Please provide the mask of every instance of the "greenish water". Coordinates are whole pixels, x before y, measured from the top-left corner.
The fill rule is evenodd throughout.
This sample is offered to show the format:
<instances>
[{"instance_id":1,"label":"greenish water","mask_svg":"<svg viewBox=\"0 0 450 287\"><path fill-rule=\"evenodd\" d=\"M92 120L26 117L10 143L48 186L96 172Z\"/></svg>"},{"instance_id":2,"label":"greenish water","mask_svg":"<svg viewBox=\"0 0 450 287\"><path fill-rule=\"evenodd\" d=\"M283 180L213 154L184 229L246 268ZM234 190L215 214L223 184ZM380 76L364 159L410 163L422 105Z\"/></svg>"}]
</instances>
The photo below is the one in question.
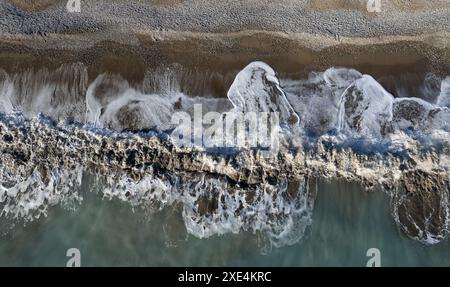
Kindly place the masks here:
<instances>
[{"instance_id":1,"label":"greenish water","mask_svg":"<svg viewBox=\"0 0 450 287\"><path fill-rule=\"evenodd\" d=\"M369 248L378 248L381 252L381 265L386 266L450 266L450 245L448 241L432 246L426 246L407 238L400 234L391 216L388 196L380 192L363 192L357 185L321 182L319 188L313 218L313 223L307 235L296 245L263 252L264 240L262 236L245 233L234 235L218 236L208 239L199 239L186 234L179 210L176 206L151 215L139 210L133 211L129 204L114 200L104 200L97 193L85 192L82 204L74 211L69 211L59 207L52 208L47 217L24 226L20 224L8 230L5 223L2 228L3 234L0 238L0 266L65 266L68 259L65 252L70 248L78 248L81 253L81 266L365 266L368 259L365 254Z\"/></svg>"}]
</instances>

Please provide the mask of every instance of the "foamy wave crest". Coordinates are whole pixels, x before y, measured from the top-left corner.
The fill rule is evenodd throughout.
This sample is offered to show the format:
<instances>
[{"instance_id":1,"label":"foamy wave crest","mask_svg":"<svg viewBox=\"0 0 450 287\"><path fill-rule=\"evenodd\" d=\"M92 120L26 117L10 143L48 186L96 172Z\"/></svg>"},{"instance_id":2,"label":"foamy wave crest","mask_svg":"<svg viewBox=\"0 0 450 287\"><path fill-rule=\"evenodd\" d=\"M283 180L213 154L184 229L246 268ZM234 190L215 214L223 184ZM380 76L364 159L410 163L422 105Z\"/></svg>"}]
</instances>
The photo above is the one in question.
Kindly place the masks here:
<instances>
[{"instance_id":1,"label":"foamy wave crest","mask_svg":"<svg viewBox=\"0 0 450 287\"><path fill-rule=\"evenodd\" d=\"M362 77L361 73L353 69L339 68L331 68L322 73L311 73L307 79L303 80L282 80L282 87L286 92L288 100L300 118L300 126L317 137L338 127L339 104L342 94L346 88L356 80Z\"/></svg>"},{"instance_id":2,"label":"foamy wave crest","mask_svg":"<svg viewBox=\"0 0 450 287\"><path fill-rule=\"evenodd\" d=\"M298 125L307 132L317 137L335 130L360 136L380 138L396 130L415 129L426 131L448 128L449 77L442 80L440 95L432 102L427 102L428 95L424 95L423 99L405 98L396 98L388 92L371 76L362 74L354 69L340 68L331 68L323 72L312 72L307 79L299 80L279 79L271 67L261 62L253 62L237 74L228 91L227 97L202 97L186 94L182 91L181 81L186 81L185 77L181 76L182 67L175 65L169 69L159 69L147 73L141 85L132 85L119 75L101 74L89 85L87 70L82 64L64 65L53 71L47 69L31 70L9 76L4 70L0 70L0 111L7 112L19 111L29 118L43 113L57 120L69 119L119 131L151 129L163 130L174 128L170 121L173 113L180 111L193 115L194 104L202 104L203 114L212 111L221 113L230 111L249 112L278 112L280 116L280 123L291 128ZM217 79L218 75L208 75ZM438 80L434 77L433 83ZM195 78L200 76L190 75Z\"/></svg>"},{"instance_id":3,"label":"foamy wave crest","mask_svg":"<svg viewBox=\"0 0 450 287\"><path fill-rule=\"evenodd\" d=\"M176 101L176 95L171 95L165 98L155 95L145 95L129 87L128 82L119 76L102 74L89 87L86 94L87 114L87 121L99 127L107 127L113 129L119 130L127 128L134 130L140 130L153 128L168 129L170 126L170 118L174 111L174 105Z\"/></svg>"},{"instance_id":4,"label":"foamy wave crest","mask_svg":"<svg viewBox=\"0 0 450 287\"><path fill-rule=\"evenodd\" d=\"M30 69L23 72L9 76L0 70L0 111L5 112L21 111L28 117L32 117L37 115L42 112L55 119L60 120L70 119L82 122L84 119L85 108L83 95L85 94L88 84L88 77L87 68L79 63L60 66L57 70L50 70L46 68L38 70Z\"/></svg>"},{"instance_id":5,"label":"foamy wave crest","mask_svg":"<svg viewBox=\"0 0 450 287\"><path fill-rule=\"evenodd\" d=\"M241 112L275 112L279 113L280 123L287 125L291 128L297 127L299 120L298 115L296 114L288 101L284 92L280 86L279 80L276 76L275 71L269 66L262 62L253 62L243 69L236 77L228 92L228 97L232 103L236 111Z\"/></svg>"},{"instance_id":6,"label":"foamy wave crest","mask_svg":"<svg viewBox=\"0 0 450 287\"><path fill-rule=\"evenodd\" d=\"M150 94L146 94L136 89L129 86L128 82L118 75L101 74L89 87L86 94L86 102L87 108L86 121L98 127L104 127L116 130L132 130L137 131L147 129L167 130L175 127L171 122L172 115L176 112L183 111L193 115L194 104L201 104L205 112L213 110L219 110L231 105L222 99L193 97L189 97L181 92L178 85L173 82L176 80L163 74L156 78L167 83L166 84L160 83L161 89L160 93ZM150 85L148 82L143 85Z\"/></svg>"},{"instance_id":7,"label":"foamy wave crest","mask_svg":"<svg viewBox=\"0 0 450 287\"><path fill-rule=\"evenodd\" d=\"M440 106L450 108L450 76L449 76L442 82L441 91L441 92L437 100L437 105Z\"/></svg>"},{"instance_id":8,"label":"foamy wave crest","mask_svg":"<svg viewBox=\"0 0 450 287\"><path fill-rule=\"evenodd\" d=\"M208 238L213 236L244 231L257 232L267 236L272 246L277 247L296 244L302 239L311 223L316 191L313 180L304 179L299 181L290 181L281 178L278 183L246 186L241 186L224 178L201 174L195 176L187 174L175 176L174 174L167 173L161 177L147 175L137 182L131 181L126 175L115 179L111 178L107 179L108 187L103 190L104 195L110 198L116 197L128 202L137 207L143 206L149 210L157 210L177 204L182 204L182 216L187 232L199 238Z\"/></svg>"},{"instance_id":9,"label":"foamy wave crest","mask_svg":"<svg viewBox=\"0 0 450 287\"><path fill-rule=\"evenodd\" d=\"M203 174L179 174L167 173L161 174L148 171L145 176L135 181L126 174L117 173L106 176L90 174L103 197L108 199L117 198L133 206L151 213L173 206L182 206L182 218L188 233L199 238L208 238L214 236L245 231L261 234L267 238L270 245L263 248L278 247L296 244L303 238L312 222L312 215L316 191L315 180L304 179L299 181L290 181L281 178L277 183L246 186L242 186L225 178ZM80 166L70 171L57 168L48 171L43 167L24 166L23 177L7 177L8 173L2 165L2 183L0 197L2 217L28 222L47 215L50 207L61 205L67 208L73 208L82 203L82 194L80 190L85 172Z\"/></svg>"},{"instance_id":10,"label":"foamy wave crest","mask_svg":"<svg viewBox=\"0 0 450 287\"><path fill-rule=\"evenodd\" d=\"M338 126L340 130L348 130L353 131L361 135L371 137L381 137L384 131L386 123L392 120L392 112L393 96L386 92L378 82L370 76L366 75L357 80L346 89L341 98L339 109L339 121Z\"/></svg>"},{"instance_id":11,"label":"foamy wave crest","mask_svg":"<svg viewBox=\"0 0 450 287\"><path fill-rule=\"evenodd\" d=\"M0 171L2 185L0 187L0 216L11 219L20 220L27 222L38 219L42 216L47 216L48 208L57 205L61 205L68 209L73 209L83 200L79 192L81 184L82 172L81 166L71 170L67 170L56 167L51 169L48 169L42 166L20 169L20 175L17 173L11 174L11 164L13 164L13 160L6 162L2 160Z\"/></svg>"},{"instance_id":12,"label":"foamy wave crest","mask_svg":"<svg viewBox=\"0 0 450 287\"><path fill-rule=\"evenodd\" d=\"M442 129L446 129L449 127L450 119L450 110L445 107L439 107L416 98L402 98L400 99L396 99L393 103L393 111L392 128L395 130L404 130L411 129L424 132Z\"/></svg>"}]
</instances>

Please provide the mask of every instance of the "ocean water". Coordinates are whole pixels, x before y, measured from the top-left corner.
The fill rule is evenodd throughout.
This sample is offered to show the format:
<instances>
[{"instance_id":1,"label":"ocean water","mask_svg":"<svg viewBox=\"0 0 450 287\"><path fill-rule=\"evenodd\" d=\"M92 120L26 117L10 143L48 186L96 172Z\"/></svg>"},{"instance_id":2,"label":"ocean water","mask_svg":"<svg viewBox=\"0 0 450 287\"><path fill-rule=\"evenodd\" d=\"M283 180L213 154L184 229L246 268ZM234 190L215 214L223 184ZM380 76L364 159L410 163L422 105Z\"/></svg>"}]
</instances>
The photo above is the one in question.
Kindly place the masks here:
<instances>
[{"instance_id":1,"label":"ocean water","mask_svg":"<svg viewBox=\"0 0 450 287\"><path fill-rule=\"evenodd\" d=\"M450 150L450 78L427 74L411 95L399 84L390 92L382 85L384 81L348 68L330 68L322 72L312 72L303 79L278 78L277 72L263 62L252 62L237 74L226 95L189 94L180 83L178 66L147 74L141 84L131 84L119 75L103 74L89 83L87 68L82 64L64 65L54 71L44 69L13 74L0 70L0 228L0 266L65 266L69 258L65 252L75 247L81 252L81 266L365 266L368 260L367 251L376 247L380 252L382 266L450 266L449 230ZM187 171L163 166L154 158L156 147L146 145L154 139L167 138L157 146L164 150L175 136L166 132L176 128L171 117L177 113L195 117L197 105L202 105L203 113L214 112L220 116L229 113L278 112L277 128L285 147L276 154L291 156L293 145L306 154L303 168L309 170L295 178L282 174L251 183L233 177L227 169ZM197 143L194 132L194 145L202 152L189 160L213 167L221 165L213 157L232 157L249 151L248 146L214 154ZM336 180L337 175L380 185L369 192L360 184ZM252 169L259 164L239 161L228 166ZM214 141L201 134L203 143ZM203 79L203 74L198 74L193 82ZM171 149L175 160L180 157ZM435 182L438 190L428 183ZM415 190L414 185L424 189Z\"/></svg>"},{"instance_id":2,"label":"ocean water","mask_svg":"<svg viewBox=\"0 0 450 287\"><path fill-rule=\"evenodd\" d=\"M390 198L381 191L364 192L357 185L340 182L318 182L318 195L315 205L312 224L301 241L291 246L268 249L261 235L246 232L216 236L206 239L199 239L187 233L181 216L180 209L175 206L166 208L160 212L149 214L143 210L133 210L129 204L116 200L105 200L98 194L87 189L89 178L85 176L83 180L82 203L73 210L56 207L50 209L47 217L32 222L26 225L17 225L0 237L0 266L65 266L70 257L66 257L66 251L71 248L78 248L81 252L81 266L365 266L369 258L365 255L369 248L378 248L381 252L381 266L450 266L450 246L447 240L435 245L425 245L401 235L390 213Z\"/></svg>"}]
</instances>

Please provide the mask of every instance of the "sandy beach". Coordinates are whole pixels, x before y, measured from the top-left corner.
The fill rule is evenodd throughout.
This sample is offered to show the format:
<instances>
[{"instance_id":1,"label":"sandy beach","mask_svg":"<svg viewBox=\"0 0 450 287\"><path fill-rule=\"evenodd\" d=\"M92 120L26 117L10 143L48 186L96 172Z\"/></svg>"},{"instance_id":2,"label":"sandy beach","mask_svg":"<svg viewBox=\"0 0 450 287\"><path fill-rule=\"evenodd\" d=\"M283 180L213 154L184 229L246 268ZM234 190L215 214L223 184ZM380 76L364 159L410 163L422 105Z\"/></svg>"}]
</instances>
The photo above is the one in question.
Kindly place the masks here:
<instances>
[{"instance_id":1,"label":"sandy beach","mask_svg":"<svg viewBox=\"0 0 450 287\"><path fill-rule=\"evenodd\" d=\"M450 223L450 0L207 0L0 0L0 227L0 266L13 266L110 266L381 266L380 262L371 263L370 254L383 253L383 266L449 266ZM65 258L78 249L84 264Z\"/></svg>"},{"instance_id":2,"label":"sandy beach","mask_svg":"<svg viewBox=\"0 0 450 287\"><path fill-rule=\"evenodd\" d=\"M377 75L388 66L394 74L398 70L421 69L447 75L450 70L449 52L450 26L450 3L446 1L382 1L381 13L368 13L365 1L305 1L282 0L274 4L269 1L197 1L81 1L81 13L67 13L65 1L15 1L2 0L0 4L0 14L6 15L0 19L0 64L12 70L33 66L57 67L63 63L81 61L90 67L92 76L105 71L115 71L118 66L128 79L141 78L145 69L176 62L188 67L195 67L201 69L238 70L251 61L256 59L265 61L272 65L281 73L290 73L327 68L331 66L345 66L357 68L364 72Z\"/></svg>"}]
</instances>

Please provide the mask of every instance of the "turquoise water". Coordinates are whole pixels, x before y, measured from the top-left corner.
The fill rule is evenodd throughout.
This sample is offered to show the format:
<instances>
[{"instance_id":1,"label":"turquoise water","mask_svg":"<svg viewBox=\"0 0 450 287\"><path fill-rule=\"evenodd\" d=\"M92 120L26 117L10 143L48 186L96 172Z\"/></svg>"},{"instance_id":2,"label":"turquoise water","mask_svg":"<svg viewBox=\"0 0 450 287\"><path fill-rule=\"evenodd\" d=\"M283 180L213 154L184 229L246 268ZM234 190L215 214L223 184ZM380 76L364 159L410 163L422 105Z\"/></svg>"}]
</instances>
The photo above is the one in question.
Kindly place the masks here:
<instances>
[{"instance_id":1,"label":"turquoise water","mask_svg":"<svg viewBox=\"0 0 450 287\"><path fill-rule=\"evenodd\" d=\"M405 237L399 232L391 216L388 196L381 192L364 192L357 185L333 182L320 182L311 228L301 242L293 246L267 250L267 243L262 235L243 233L235 235L218 236L208 239L198 239L186 233L179 208L175 206L153 214L149 214L142 210L133 210L129 204L115 200L102 199L100 195L94 192L90 192L84 183L83 203L72 211L57 207L51 208L47 217L25 225L19 223L14 227L4 222L0 239L0 266L65 266L68 259L65 252L70 248L78 248L81 253L81 266L365 266L369 258L365 256L368 248L378 248L381 253L381 265L386 266L450 266L450 245L448 241L432 246L426 246Z\"/></svg>"}]
</instances>

